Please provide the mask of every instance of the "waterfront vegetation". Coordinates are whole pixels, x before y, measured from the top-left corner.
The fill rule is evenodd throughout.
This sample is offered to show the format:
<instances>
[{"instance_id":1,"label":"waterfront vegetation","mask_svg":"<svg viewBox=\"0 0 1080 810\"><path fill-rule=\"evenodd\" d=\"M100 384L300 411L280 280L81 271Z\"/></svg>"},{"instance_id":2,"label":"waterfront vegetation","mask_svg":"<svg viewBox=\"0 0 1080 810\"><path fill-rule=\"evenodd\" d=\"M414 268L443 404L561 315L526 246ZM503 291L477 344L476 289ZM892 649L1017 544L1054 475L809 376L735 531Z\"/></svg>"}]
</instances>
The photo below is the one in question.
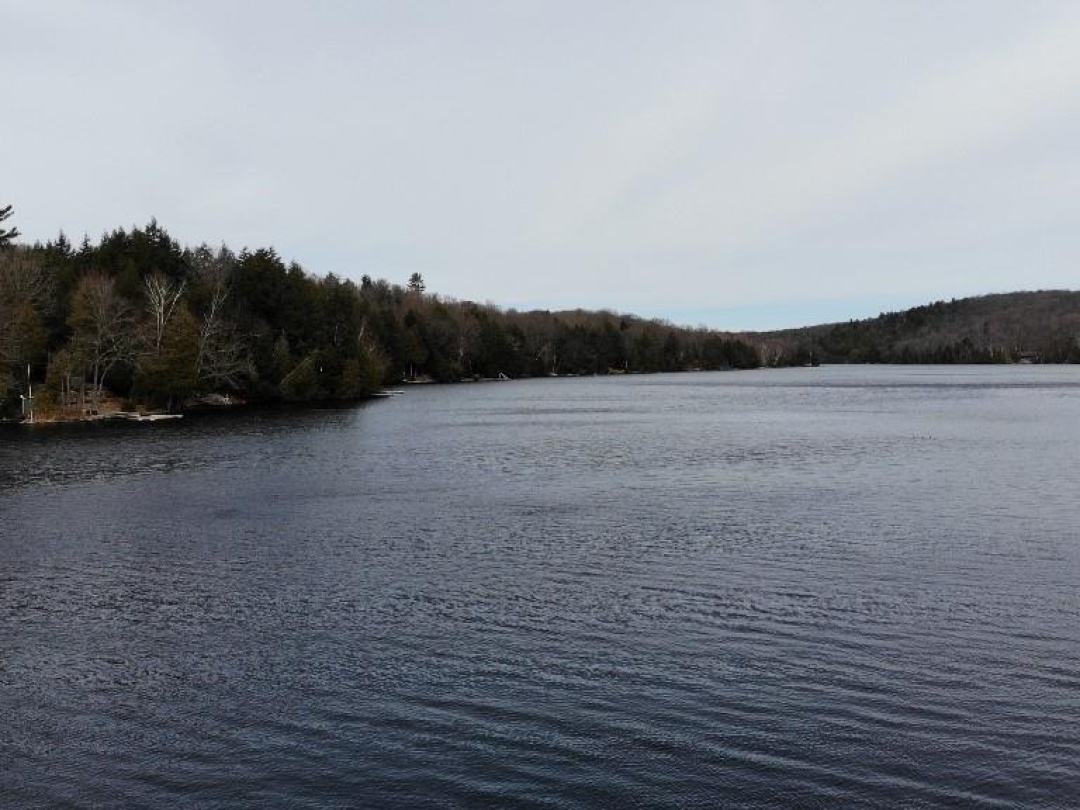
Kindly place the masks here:
<instances>
[{"instance_id":1,"label":"waterfront vegetation","mask_svg":"<svg viewBox=\"0 0 1080 810\"><path fill-rule=\"evenodd\" d=\"M0 418L17 418L31 390L38 418L81 418L110 409L178 411L199 404L346 401L360 399L399 382L441 382L547 376L641 373L858 362L932 363L1080 362L1080 291L1024 292L940 302L864 320L764 333L730 333L605 311L520 311L430 294L419 271L400 284L363 275L358 283L334 274L316 275L280 257L273 248L183 247L154 220L142 228L118 229L74 246L63 233L47 243L15 244L16 228L0 228ZM13 213L0 206L0 224Z\"/></svg>"},{"instance_id":2,"label":"waterfront vegetation","mask_svg":"<svg viewBox=\"0 0 1080 810\"><path fill-rule=\"evenodd\" d=\"M874 318L781 331L754 336L763 348L763 354L786 364L800 364L810 357L824 363L950 364L1033 363L1080 363L1080 292L1060 290L1005 293L934 302L902 311L884 313Z\"/></svg>"},{"instance_id":3,"label":"waterfront vegetation","mask_svg":"<svg viewBox=\"0 0 1080 810\"><path fill-rule=\"evenodd\" d=\"M33 387L37 414L73 418L100 411L107 403L128 409L175 410L203 402L327 402L359 399L402 380L448 382L464 380L755 367L760 361L756 347L731 335L609 312L522 312L429 294L418 271L402 285L364 275L358 283L331 274L315 276L294 262L286 263L272 248L242 249L182 246L153 220L148 225L104 234L96 244L86 237L77 248L63 234L44 244L9 246L0 252L0 388L6 417L17 415L21 397Z\"/></svg>"}]
</instances>

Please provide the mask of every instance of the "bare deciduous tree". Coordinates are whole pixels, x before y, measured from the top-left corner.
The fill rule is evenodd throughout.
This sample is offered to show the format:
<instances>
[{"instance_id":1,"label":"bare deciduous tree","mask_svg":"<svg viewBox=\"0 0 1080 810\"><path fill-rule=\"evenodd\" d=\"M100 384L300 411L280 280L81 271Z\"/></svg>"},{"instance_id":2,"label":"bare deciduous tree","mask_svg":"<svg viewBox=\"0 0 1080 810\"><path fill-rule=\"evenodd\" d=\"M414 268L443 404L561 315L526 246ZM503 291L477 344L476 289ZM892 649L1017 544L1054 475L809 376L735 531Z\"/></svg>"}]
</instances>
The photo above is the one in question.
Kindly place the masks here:
<instances>
[{"instance_id":1,"label":"bare deciduous tree","mask_svg":"<svg viewBox=\"0 0 1080 810\"><path fill-rule=\"evenodd\" d=\"M0 364L5 386L9 381L8 368L13 363L30 361L44 349L45 333L41 321L41 315L51 300L52 280L48 273L21 248L0 250Z\"/></svg>"},{"instance_id":2,"label":"bare deciduous tree","mask_svg":"<svg viewBox=\"0 0 1080 810\"><path fill-rule=\"evenodd\" d=\"M89 372L94 407L96 407L108 375L119 363L133 359L135 344L130 306L116 291L114 281L106 276L94 273L82 276L74 295L69 323L74 331L72 342L74 353L83 367Z\"/></svg>"},{"instance_id":3,"label":"bare deciduous tree","mask_svg":"<svg viewBox=\"0 0 1080 810\"><path fill-rule=\"evenodd\" d=\"M37 308L43 306L49 298L53 290L50 276L24 249L16 249L0 252L0 302L10 304L16 302L29 302Z\"/></svg>"},{"instance_id":4,"label":"bare deciduous tree","mask_svg":"<svg viewBox=\"0 0 1080 810\"><path fill-rule=\"evenodd\" d=\"M159 353L170 320L183 293L186 283L173 281L160 272L155 272L144 278L144 289L151 330L150 341L153 352Z\"/></svg>"},{"instance_id":5,"label":"bare deciduous tree","mask_svg":"<svg viewBox=\"0 0 1080 810\"><path fill-rule=\"evenodd\" d=\"M223 248L215 255L203 247L193 255L191 263L195 283L205 292L206 300L199 327L197 366L197 380L211 388L238 388L245 377L254 373L235 328L227 317L226 304L230 294L231 255Z\"/></svg>"}]
</instances>

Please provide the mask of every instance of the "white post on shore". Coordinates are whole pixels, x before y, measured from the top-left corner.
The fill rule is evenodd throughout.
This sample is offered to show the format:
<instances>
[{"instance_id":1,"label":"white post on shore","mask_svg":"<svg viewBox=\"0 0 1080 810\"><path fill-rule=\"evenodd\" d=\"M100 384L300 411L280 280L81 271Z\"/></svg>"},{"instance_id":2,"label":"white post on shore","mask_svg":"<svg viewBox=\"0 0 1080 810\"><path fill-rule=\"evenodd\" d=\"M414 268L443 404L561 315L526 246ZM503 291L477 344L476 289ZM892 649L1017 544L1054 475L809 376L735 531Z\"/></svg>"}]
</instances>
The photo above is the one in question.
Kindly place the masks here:
<instances>
[{"instance_id":1,"label":"white post on shore","mask_svg":"<svg viewBox=\"0 0 1080 810\"><path fill-rule=\"evenodd\" d=\"M29 362L27 365L28 393L29 405L30 411L29 416L30 416L29 420L32 425L34 421L33 408L32 382L31 380L31 366Z\"/></svg>"}]
</instances>

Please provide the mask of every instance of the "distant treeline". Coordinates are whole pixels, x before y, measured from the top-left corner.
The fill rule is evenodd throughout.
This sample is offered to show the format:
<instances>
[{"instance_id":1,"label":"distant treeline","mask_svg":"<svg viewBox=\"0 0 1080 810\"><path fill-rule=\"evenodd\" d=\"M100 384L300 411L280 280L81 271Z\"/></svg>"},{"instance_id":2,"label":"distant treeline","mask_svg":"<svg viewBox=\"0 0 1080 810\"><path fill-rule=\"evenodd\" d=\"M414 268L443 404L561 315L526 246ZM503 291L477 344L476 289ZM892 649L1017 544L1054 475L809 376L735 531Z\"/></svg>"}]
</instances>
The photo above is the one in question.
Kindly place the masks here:
<instances>
[{"instance_id":1,"label":"distant treeline","mask_svg":"<svg viewBox=\"0 0 1080 810\"><path fill-rule=\"evenodd\" d=\"M1017 362L1059 363L1080 363L1080 291L1039 291L989 295L934 303L899 312L882 313L877 318L745 336L760 347L764 365L799 365L811 362L834 363L956 364L1012 363Z\"/></svg>"},{"instance_id":2,"label":"distant treeline","mask_svg":"<svg viewBox=\"0 0 1080 810\"><path fill-rule=\"evenodd\" d=\"M86 237L77 248L63 235L45 244L0 247L0 413L12 416L32 382L37 408L92 410L106 394L125 400L130 407L179 408L198 402L229 400L310 402L357 399L404 379L446 382L481 378L624 373L758 367L759 347L732 335L606 312L521 312L428 294L418 272L401 285L364 276L358 284L334 275L314 276L267 248L234 252L226 248L184 248L153 220L146 227L108 232L95 245Z\"/></svg>"}]
</instances>

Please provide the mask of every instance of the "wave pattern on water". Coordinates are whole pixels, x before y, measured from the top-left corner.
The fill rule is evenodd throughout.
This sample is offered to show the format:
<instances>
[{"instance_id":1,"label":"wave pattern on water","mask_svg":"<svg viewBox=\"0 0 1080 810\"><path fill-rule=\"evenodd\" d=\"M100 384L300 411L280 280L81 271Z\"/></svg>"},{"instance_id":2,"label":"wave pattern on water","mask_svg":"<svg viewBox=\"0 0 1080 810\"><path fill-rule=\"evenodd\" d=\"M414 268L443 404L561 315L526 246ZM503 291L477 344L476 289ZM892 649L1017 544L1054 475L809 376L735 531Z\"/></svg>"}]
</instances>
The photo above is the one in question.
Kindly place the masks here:
<instances>
[{"instance_id":1,"label":"wave pattern on water","mask_svg":"<svg viewBox=\"0 0 1080 810\"><path fill-rule=\"evenodd\" d=\"M159 431L71 431L6 441L0 519L5 521L0 578L0 794L12 807L337 807L1068 807L1080 782L1080 597L1075 492L1080 490L1080 382L1071 371L817 369L768 374L704 374L423 389L358 411L240 416Z\"/></svg>"}]
</instances>

